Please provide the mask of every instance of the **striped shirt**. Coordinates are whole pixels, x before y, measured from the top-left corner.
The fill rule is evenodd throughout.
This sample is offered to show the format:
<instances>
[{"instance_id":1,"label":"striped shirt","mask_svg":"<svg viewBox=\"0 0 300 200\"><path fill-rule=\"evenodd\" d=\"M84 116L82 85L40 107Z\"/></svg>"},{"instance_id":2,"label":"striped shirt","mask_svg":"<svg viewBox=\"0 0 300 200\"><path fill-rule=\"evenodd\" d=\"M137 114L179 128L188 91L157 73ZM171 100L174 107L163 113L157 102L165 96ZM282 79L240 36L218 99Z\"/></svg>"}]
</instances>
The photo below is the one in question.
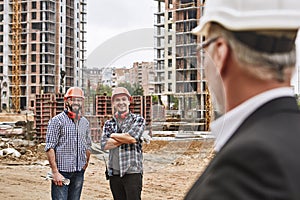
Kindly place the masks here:
<instances>
[{"instance_id":1,"label":"striped shirt","mask_svg":"<svg viewBox=\"0 0 300 200\"><path fill-rule=\"evenodd\" d=\"M118 124L116 119L112 118L111 120L107 120L104 125L103 130L101 142L101 148L104 149L107 141L112 133L116 133L122 131L122 133L127 133L136 139L137 142L132 144L122 144L121 146L117 147L119 154L120 176L123 177L127 173L143 173L143 165L142 144L142 140L141 138L144 131L145 126L145 122L144 118L139 115L134 114L130 112L129 114L120 126L118 132ZM112 156L115 149L109 151L109 163L108 165L109 169L113 169L113 160ZM111 176L111 170L110 173Z\"/></svg>"},{"instance_id":2,"label":"striped shirt","mask_svg":"<svg viewBox=\"0 0 300 200\"><path fill-rule=\"evenodd\" d=\"M65 112L63 112L52 118L49 122L46 137L46 142L45 151L47 151L51 148L55 150L56 163L59 171L66 172L71 172L80 171L86 163L86 151L91 149L91 138L89 124L88 120L84 117L81 117L79 121L76 123L70 118L69 118Z\"/></svg>"}]
</instances>

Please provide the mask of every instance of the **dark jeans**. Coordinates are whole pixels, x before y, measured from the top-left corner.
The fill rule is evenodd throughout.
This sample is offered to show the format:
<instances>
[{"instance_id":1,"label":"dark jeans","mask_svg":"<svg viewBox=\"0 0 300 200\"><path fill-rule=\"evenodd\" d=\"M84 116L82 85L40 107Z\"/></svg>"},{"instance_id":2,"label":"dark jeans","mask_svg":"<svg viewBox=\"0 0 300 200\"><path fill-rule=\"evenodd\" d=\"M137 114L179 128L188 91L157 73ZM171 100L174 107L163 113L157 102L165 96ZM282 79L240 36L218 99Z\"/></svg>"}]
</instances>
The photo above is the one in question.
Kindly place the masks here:
<instances>
[{"instance_id":1,"label":"dark jeans","mask_svg":"<svg viewBox=\"0 0 300 200\"><path fill-rule=\"evenodd\" d=\"M52 200L80 200L80 197L83 185L84 177L84 170L82 170L78 172L60 172L64 177L70 179L70 184L68 185L59 186L55 185L52 181L51 189L51 192Z\"/></svg>"},{"instance_id":2,"label":"dark jeans","mask_svg":"<svg viewBox=\"0 0 300 200\"><path fill-rule=\"evenodd\" d=\"M141 173L137 173L135 174L125 174L122 178L118 175L116 175L110 176L110 186L114 199L115 200L141 200L142 182L142 175Z\"/></svg>"}]
</instances>

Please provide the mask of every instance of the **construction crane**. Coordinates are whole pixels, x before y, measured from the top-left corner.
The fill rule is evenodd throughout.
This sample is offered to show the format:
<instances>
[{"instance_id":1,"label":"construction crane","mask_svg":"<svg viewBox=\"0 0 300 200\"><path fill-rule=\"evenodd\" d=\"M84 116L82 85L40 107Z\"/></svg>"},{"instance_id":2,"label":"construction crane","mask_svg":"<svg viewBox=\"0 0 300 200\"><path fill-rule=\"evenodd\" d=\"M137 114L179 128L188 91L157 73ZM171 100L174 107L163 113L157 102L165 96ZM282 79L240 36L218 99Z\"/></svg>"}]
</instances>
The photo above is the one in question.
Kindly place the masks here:
<instances>
[{"instance_id":1,"label":"construction crane","mask_svg":"<svg viewBox=\"0 0 300 200\"><path fill-rule=\"evenodd\" d=\"M12 91L12 101L15 113L19 113L20 111L20 82L20 53L21 33L22 29L21 28L21 16L20 14L21 12L19 0L13 0L13 13L12 34L12 66L12 86L13 84Z\"/></svg>"}]
</instances>

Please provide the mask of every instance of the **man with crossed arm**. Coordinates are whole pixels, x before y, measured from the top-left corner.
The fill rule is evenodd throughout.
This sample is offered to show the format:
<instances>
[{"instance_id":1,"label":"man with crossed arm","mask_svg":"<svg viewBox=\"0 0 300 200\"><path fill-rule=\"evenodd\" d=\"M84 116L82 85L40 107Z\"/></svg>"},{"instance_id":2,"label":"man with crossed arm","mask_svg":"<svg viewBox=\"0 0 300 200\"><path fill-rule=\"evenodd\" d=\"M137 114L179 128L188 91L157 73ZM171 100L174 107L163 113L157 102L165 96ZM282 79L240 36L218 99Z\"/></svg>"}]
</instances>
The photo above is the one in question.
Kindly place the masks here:
<instances>
[{"instance_id":1,"label":"man with crossed arm","mask_svg":"<svg viewBox=\"0 0 300 200\"><path fill-rule=\"evenodd\" d=\"M112 106L116 111L112 119L105 122L103 129L103 133L101 141L101 148L104 150L109 150L109 155L108 170L110 183L110 187L114 200L136 200L141 199L143 166L142 136L145 126L145 121L142 116L134 114L129 111L129 107L131 99L131 96L127 89L122 87L118 87L113 90L112 97Z\"/></svg>"}]
</instances>

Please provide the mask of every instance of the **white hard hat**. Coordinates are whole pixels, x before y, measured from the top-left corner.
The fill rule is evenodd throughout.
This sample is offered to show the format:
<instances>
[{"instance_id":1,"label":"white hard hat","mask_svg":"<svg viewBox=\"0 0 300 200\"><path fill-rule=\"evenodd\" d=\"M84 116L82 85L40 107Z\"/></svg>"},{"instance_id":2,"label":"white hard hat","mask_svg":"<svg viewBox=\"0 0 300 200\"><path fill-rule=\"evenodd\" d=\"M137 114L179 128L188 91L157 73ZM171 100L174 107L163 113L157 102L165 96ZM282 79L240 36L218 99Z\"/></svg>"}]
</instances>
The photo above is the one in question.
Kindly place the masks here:
<instances>
[{"instance_id":1,"label":"white hard hat","mask_svg":"<svg viewBox=\"0 0 300 200\"><path fill-rule=\"evenodd\" d=\"M201 34L206 35L209 26L207 25L211 22L216 22L222 25L226 28L233 31L256 30L269 30L273 29L284 30L297 30L300 26L300 0L207 0L205 6L204 11L204 15L200 17L200 21L199 25L192 32L195 34Z\"/></svg>"}]
</instances>

